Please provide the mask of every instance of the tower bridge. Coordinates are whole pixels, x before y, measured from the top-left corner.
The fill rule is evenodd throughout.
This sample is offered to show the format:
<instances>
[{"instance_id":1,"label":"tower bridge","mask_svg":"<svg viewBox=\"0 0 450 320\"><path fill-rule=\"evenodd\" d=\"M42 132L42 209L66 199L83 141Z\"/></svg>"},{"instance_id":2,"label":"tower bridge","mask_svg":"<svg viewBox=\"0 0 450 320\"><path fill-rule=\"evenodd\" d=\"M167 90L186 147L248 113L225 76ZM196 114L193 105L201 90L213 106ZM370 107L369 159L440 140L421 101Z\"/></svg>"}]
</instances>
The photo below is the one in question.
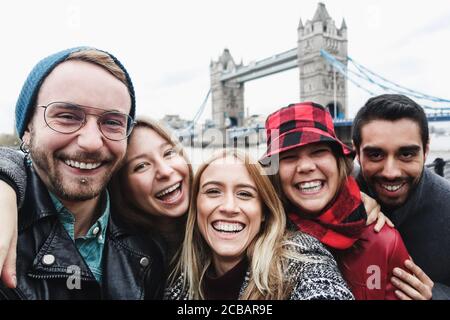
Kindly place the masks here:
<instances>
[{"instance_id":1,"label":"tower bridge","mask_svg":"<svg viewBox=\"0 0 450 320\"><path fill-rule=\"evenodd\" d=\"M313 101L328 107L332 115L338 118L345 118L347 114L347 80L332 67L320 53L324 49L345 65L347 62L347 27L344 19L338 29L323 3L319 3L313 19L304 23L300 20L297 31L298 35L297 47L261 60L248 65L236 64L229 50L225 49L217 61L212 61L210 65L212 106L213 112L213 120L218 128L224 129L229 126L242 126L244 119L244 94L246 82L295 68L299 68L300 92L300 101Z\"/></svg>"},{"instance_id":2,"label":"tower bridge","mask_svg":"<svg viewBox=\"0 0 450 320\"><path fill-rule=\"evenodd\" d=\"M244 127L244 101L245 83L257 79L295 68L299 69L299 101L313 101L328 108L334 120L337 135L345 142L350 143L350 133L353 120L348 118L348 84L349 80L357 88L373 96L385 93L395 93L407 95L418 102L425 109L429 121L450 121L450 100L431 96L405 87L387 79L368 69L348 56L347 25L344 18L338 28L323 3L319 3L312 20L307 20L304 24L300 18L297 30L297 47L247 65L237 64L231 54L229 49L225 49L218 59L210 62L210 79L211 85L205 99L193 118L190 127L178 132L179 136L188 137L192 141L196 135L194 131L194 126L204 111L208 100L211 95L213 120L216 131L220 131L223 139L218 139L216 132L215 140L221 140L218 144L234 142L238 139L248 141L248 135L256 135L258 143L262 140L260 132L264 130L263 126Z\"/></svg>"}]
</instances>

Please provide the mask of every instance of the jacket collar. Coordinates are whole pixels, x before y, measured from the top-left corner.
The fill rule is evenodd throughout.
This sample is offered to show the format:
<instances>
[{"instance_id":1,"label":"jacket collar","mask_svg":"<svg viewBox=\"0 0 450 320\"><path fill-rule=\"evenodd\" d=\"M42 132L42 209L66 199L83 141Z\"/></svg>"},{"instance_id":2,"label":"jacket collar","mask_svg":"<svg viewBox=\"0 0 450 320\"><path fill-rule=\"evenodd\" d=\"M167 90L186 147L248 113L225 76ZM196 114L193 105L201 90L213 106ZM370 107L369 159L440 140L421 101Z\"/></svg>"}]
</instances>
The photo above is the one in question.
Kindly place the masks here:
<instances>
[{"instance_id":1,"label":"jacket collar","mask_svg":"<svg viewBox=\"0 0 450 320\"><path fill-rule=\"evenodd\" d=\"M31 165L26 165L27 181L27 187L24 204L19 217L19 232L29 227L33 224L40 220L51 216L55 216L58 214L47 188ZM115 210L111 207L111 213L109 221L110 226L109 226L111 235L118 237L132 233L129 226L120 219L114 214Z\"/></svg>"},{"instance_id":2,"label":"jacket collar","mask_svg":"<svg viewBox=\"0 0 450 320\"><path fill-rule=\"evenodd\" d=\"M55 223L52 227L51 232L35 256L32 266L28 273L31 277L40 278L67 278L73 275L79 275L81 280L95 281L95 277L79 253L75 244L70 237L67 232L60 223Z\"/></svg>"},{"instance_id":3,"label":"jacket collar","mask_svg":"<svg viewBox=\"0 0 450 320\"><path fill-rule=\"evenodd\" d=\"M73 241L62 225L61 223L51 223L49 228L46 241L36 254L30 274L35 277L58 277L63 278L72 275L66 271L72 266L78 266L81 278L85 280L95 280L95 278L79 253ZM58 214L46 186L32 167L27 164L27 187L24 205L19 215L19 233L37 223L44 222L45 219L57 219ZM121 219L114 217L114 210L112 210L108 224L109 232L108 237L116 238L130 234L125 224L121 222ZM55 262L50 265L44 263L44 257L50 255L55 258ZM67 254L71 252L76 254Z\"/></svg>"},{"instance_id":4,"label":"jacket collar","mask_svg":"<svg viewBox=\"0 0 450 320\"><path fill-rule=\"evenodd\" d=\"M26 165L27 181L27 186L24 204L19 217L18 228L19 226L19 232L29 227L36 222L47 217L56 215L57 213L49 195L47 188L32 167L33 166Z\"/></svg>"}]
</instances>

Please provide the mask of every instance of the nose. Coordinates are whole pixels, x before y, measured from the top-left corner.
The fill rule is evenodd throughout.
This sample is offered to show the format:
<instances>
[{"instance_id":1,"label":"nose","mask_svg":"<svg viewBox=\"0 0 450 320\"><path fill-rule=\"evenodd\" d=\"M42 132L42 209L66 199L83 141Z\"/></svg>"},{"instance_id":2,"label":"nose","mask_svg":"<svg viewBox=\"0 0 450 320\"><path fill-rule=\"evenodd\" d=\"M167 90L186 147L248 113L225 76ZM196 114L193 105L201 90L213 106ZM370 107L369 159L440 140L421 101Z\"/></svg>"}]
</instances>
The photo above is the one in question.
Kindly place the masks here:
<instances>
[{"instance_id":1,"label":"nose","mask_svg":"<svg viewBox=\"0 0 450 320\"><path fill-rule=\"evenodd\" d=\"M239 213L239 211L236 199L233 193L226 193L225 197L224 197L219 209L221 213L226 214L235 214Z\"/></svg>"},{"instance_id":2,"label":"nose","mask_svg":"<svg viewBox=\"0 0 450 320\"><path fill-rule=\"evenodd\" d=\"M85 124L78 132L78 145L83 149L88 152L92 152L96 151L101 148L104 144L104 138L99 128L95 117L90 118L88 117Z\"/></svg>"},{"instance_id":3,"label":"nose","mask_svg":"<svg viewBox=\"0 0 450 320\"><path fill-rule=\"evenodd\" d=\"M402 176L402 173L400 168L397 163L397 162L393 157L389 157L383 166L382 175L385 179L393 180Z\"/></svg>"},{"instance_id":4,"label":"nose","mask_svg":"<svg viewBox=\"0 0 450 320\"><path fill-rule=\"evenodd\" d=\"M156 163L157 168L156 169L156 178L159 179L167 179L174 171L174 169L164 161L162 160L161 160Z\"/></svg>"},{"instance_id":5,"label":"nose","mask_svg":"<svg viewBox=\"0 0 450 320\"><path fill-rule=\"evenodd\" d=\"M297 164L297 172L300 173L307 173L315 170L316 169L316 165L314 161L314 160L309 157L302 157L298 159Z\"/></svg>"}]
</instances>

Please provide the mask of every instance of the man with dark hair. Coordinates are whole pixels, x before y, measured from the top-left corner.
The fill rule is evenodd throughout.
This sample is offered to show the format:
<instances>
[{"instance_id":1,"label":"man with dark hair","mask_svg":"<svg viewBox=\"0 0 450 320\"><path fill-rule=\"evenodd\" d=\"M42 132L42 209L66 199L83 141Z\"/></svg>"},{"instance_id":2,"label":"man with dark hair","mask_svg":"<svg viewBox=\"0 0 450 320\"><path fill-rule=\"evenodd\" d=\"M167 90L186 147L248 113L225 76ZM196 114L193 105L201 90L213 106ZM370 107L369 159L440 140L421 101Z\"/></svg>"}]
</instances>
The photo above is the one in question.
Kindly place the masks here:
<instances>
[{"instance_id":1,"label":"man with dark hair","mask_svg":"<svg viewBox=\"0 0 450 320\"><path fill-rule=\"evenodd\" d=\"M380 203L382 210L396 225L414 262L406 261L405 270L395 269L392 283L401 290L397 293L401 299L430 299L432 294L432 299L450 299L450 183L424 167L429 148L429 133L426 115L419 105L406 96L389 94L371 98L359 111L354 121L352 133L353 142L357 153L357 158L361 168L357 179L362 190L372 196Z\"/></svg>"}]
</instances>

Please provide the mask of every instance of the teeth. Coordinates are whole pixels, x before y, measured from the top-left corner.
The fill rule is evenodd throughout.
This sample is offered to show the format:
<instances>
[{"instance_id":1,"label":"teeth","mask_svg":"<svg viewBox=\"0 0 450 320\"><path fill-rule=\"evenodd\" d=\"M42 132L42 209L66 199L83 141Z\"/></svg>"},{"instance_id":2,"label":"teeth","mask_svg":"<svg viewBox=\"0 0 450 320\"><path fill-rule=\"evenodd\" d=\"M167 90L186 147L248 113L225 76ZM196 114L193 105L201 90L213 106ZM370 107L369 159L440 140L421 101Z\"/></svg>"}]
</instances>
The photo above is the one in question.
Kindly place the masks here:
<instances>
[{"instance_id":1,"label":"teeth","mask_svg":"<svg viewBox=\"0 0 450 320\"><path fill-rule=\"evenodd\" d=\"M98 168L100 165L101 167L101 163L89 163L81 162L70 160L64 160L65 164L72 167L81 169L86 170L90 170Z\"/></svg>"},{"instance_id":2,"label":"teeth","mask_svg":"<svg viewBox=\"0 0 450 320\"><path fill-rule=\"evenodd\" d=\"M302 183L300 184L300 188L305 189L307 189L319 187L321 186L322 182L318 181L314 181L316 182L310 182Z\"/></svg>"},{"instance_id":3,"label":"teeth","mask_svg":"<svg viewBox=\"0 0 450 320\"><path fill-rule=\"evenodd\" d=\"M161 197L171 192L172 192L180 187L181 183L180 182L176 184L171 187L168 188L156 194L156 197Z\"/></svg>"},{"instance_id":4,"label":"teeth","mask_svg":"<svg viewBox=\"0 0 450 320\"><path fill-rule=\"evenodd\" d=\"M299 191L310 192L315 192L319 191L322 187L323 183L320 181L315 181L311 182L301 183L297 187L301 190Z\"/></svg>"},{"instance_id":5,"label":"teeth","mask_svg":"<svg viewBox=\"0 0 450 320\"><path fill-rule=\"evenodd\" d=\"M399 184L401 185L382 185L383 188L391 192L394 192L400 189L403 185L404 184Z\"/></svg>"},{"instance_id":6,"label":"teeth","mask_svg":"<svg viewBox=\"0 0 450 320\"><path fill-rule=\"evenodd\" d=\"M215 230L225 232L239 232L243 230L245 226L243 224L239 223L231 223L219 221L220 222L216 222L212 225Z\"/></svg>"}]
</instances>

